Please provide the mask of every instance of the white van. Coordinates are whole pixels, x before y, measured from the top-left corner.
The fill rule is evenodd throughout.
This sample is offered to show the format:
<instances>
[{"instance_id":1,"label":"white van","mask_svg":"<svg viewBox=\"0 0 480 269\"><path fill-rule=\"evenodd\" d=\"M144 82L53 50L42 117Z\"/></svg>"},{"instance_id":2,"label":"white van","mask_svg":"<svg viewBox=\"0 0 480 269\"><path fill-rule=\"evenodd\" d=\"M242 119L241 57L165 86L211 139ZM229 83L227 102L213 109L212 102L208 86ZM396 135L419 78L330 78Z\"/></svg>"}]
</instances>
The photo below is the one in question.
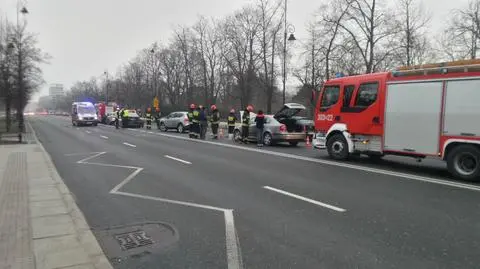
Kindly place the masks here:
<instances>
[{"instance_id":1,"label":"white van","mask_svg":"<svg viewBox=\"0 0 480 269\"><path fill-rule=\"evenodd\" d=\"M74 102L72 105L72 114L71 112L72 120L72 126L90 125L97 126L98 122L98 118L96 109L94 105L92 103L88 102Z\"/></svg>"}]
</instances>

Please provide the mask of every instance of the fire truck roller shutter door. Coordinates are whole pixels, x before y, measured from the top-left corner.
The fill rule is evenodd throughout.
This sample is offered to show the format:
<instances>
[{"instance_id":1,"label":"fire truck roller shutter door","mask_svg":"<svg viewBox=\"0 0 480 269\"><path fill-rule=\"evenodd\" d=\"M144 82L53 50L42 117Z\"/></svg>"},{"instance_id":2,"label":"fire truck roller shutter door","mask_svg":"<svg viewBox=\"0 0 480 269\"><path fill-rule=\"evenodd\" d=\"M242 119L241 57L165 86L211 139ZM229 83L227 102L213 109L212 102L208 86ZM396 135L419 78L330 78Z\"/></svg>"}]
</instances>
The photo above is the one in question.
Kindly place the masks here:
<instances>
[{"instance_id":1,"label":"fire truck roller shutter door","mask_svg":"<svg viewBox=\"0 0 480 269\"><path fill-rule=\"evenodd\" d=\"M437 155L439 148L439 135L442 103L443 83L442 81L426 82L394 83L387 85L387 94L385 112L385 116L384 151L390 150L394 151L407 152L430 155Z\"/></svg>"}]
</instances>

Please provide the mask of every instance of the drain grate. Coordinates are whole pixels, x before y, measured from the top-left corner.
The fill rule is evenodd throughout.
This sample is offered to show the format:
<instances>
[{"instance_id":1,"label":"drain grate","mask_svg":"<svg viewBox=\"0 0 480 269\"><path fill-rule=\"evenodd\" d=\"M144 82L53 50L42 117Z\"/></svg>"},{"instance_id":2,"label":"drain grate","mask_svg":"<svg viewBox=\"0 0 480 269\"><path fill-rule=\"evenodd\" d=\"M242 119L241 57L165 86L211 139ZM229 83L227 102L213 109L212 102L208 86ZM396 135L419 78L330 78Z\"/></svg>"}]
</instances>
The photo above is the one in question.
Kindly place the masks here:
<instances>
[{"instance_id":1,"label":"drain grate","mask_svg":"<svg viewBox=\"0 0 480 269\"><path fill-rule=\"evenodd\" d=\"M123 251L154 244L153 243L155 242L146 234L146 232L142 230L114 235L114 237L120 245Z\"/></svg>"}]
</instances>

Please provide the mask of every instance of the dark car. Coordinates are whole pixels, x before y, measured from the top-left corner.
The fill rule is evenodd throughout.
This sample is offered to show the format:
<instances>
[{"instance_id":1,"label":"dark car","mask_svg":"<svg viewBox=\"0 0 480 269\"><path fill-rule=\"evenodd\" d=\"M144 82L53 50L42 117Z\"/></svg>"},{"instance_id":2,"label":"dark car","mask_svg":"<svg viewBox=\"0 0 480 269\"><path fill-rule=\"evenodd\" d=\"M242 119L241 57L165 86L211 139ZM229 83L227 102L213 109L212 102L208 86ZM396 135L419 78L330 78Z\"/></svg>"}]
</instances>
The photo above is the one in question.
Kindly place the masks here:
<instances>
[{"instance_id":1,"label":"dark car","mask_svg":"<svg viewBox=\"0 0 480 269\"><path fill-rule=\"evenodd\" d=\"M121 125L122 127L127 128L143 128L144 124L144 122L139 116L135 110L128 110L128 120L126 120L126 124L125 125L122 121Z\"/></svg>"}]
</instances>

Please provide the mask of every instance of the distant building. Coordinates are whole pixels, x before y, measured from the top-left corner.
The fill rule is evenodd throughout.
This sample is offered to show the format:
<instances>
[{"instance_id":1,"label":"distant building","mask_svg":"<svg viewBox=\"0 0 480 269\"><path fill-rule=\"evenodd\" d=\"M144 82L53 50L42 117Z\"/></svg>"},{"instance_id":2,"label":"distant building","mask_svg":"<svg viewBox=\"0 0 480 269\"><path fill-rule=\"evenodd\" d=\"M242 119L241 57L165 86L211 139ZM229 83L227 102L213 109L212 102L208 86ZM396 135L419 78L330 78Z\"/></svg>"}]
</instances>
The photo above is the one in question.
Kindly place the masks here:
<instances>
[{"instance_id":1,"label":"distant building","mask_svg":"<svg viewBox=\"0 0 480 269\"><path fill-rule=\"evenodd\" d=\"M65 92L64 93L64 88L62 84L51 84L49 88L49 95L52 97L64 96Z\"/></svg>"}]
</instances>

